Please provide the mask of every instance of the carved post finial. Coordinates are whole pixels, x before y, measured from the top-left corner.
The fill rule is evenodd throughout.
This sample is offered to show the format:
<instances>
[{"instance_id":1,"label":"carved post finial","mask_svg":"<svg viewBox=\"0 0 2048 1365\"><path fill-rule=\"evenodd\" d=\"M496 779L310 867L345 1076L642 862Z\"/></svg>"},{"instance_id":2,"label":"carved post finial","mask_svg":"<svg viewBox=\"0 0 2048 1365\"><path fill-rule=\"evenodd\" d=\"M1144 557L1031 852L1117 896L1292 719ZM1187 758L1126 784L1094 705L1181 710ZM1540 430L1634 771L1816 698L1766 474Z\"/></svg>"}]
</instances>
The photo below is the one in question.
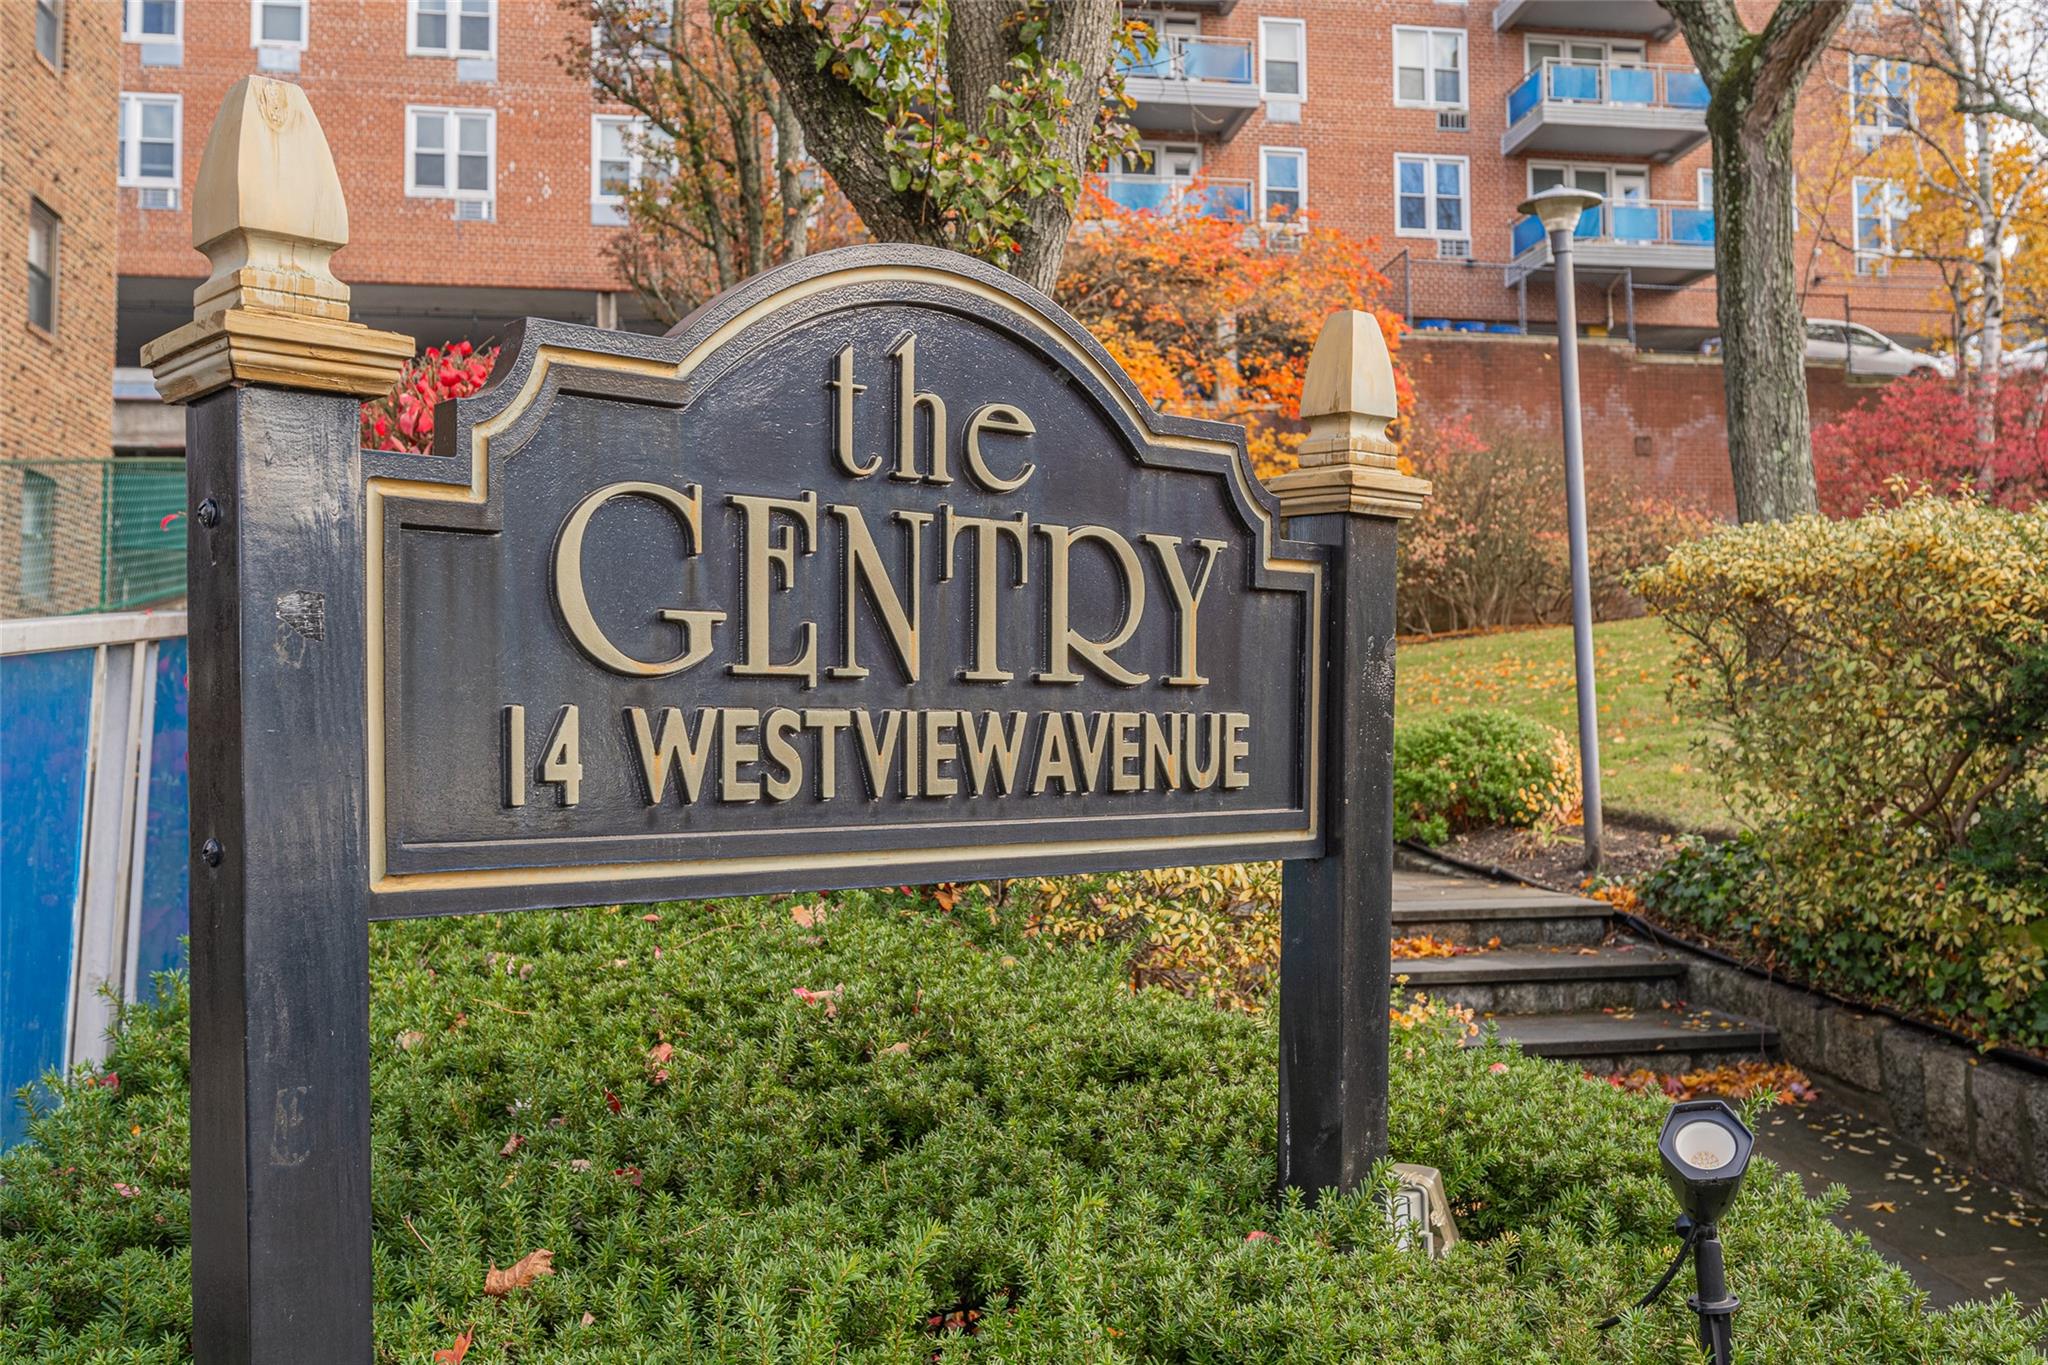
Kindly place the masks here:
<instances>
[{"instance_id":1,"label":"carved post finial","mask_svg":"<svg viewBox=\"0 0 2048 1365\"><path fill-rule=\"evenodd\" d=\"M193 242L209 259L212 274L194 293L194 321L144 346L141 360L154 371L160 393L167 402L187 402L240 381L370 396L387 391L413 350L412 338L349 322L349 289L331 274L330 259L348 240L347 209L331 152L305 92L293 84L250 75L229 89L208 138L192 202Z\"/></svg>"},{"instance_id":2,"label":"carved post finial","mask_svg":"<svg viewBox=\"0 0 2048 1365\"><path fill-rule=\"evenodd\" d=\"M1279 498L1283 514L1289 517L1338 512L1406 519L1417 514L1430 491L1430 482L1399 472L1396 446L1385 436L1388 425L1398 414L1398 397L1390 357L1376 315L1349 309L1329 316L1321 329L1305 375L1299 414L1310 427L1300 451L1300 468L1270 480L1268 486Z\"/></svg>"}]
</instances>

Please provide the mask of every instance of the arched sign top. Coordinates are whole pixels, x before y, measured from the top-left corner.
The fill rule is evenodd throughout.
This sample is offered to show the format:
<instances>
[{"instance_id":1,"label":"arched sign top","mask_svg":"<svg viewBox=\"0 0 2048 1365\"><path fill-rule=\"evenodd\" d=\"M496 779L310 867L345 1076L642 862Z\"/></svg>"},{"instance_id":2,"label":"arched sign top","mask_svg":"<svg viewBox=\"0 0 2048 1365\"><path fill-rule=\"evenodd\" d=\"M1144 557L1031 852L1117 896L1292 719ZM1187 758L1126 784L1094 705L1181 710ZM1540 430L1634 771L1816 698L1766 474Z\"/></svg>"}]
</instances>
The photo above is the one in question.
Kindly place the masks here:
<instances>
[{"instance_id":1,"label":"arched sign top","mask_svg":"<svg viewBox=\"0 0 2048 1365\"><path fill-rule=\"evenodd\" d=\"M1282 539L1275 503L1250 473L1241 428L1154 413L1111 356L1048 298L996 270L950 253L894 245L830 252L772 271L717 298L660 339L529 319L485 391L459 402L436 457L367 456L368 779L373 914L875 883L1315 853L1325 551Z\"/></svg>"}]
</instances>

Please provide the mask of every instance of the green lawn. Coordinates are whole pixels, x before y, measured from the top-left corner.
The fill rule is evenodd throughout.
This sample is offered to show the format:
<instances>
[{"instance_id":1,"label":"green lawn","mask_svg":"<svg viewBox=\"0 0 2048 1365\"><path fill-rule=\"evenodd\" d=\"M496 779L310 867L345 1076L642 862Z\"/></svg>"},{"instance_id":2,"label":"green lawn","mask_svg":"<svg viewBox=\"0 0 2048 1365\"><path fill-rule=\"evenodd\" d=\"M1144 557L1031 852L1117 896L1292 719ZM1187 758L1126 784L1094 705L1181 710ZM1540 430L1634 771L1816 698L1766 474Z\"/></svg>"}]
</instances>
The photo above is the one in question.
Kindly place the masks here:
<instances>
[{"instance_id":1,"label":"green lawn","mask_svg":"<svg viewBox=\"0 0 2048 1365\"><path fill-rule=\"evenodd\" d=\"M1655 815L1692 828L1727 827L1733 820L1692 750L1698 728L1676 715L1667 698L1676 650L1660 620L1647 618L1595 626L1604 799L1611 808ZM1397 723L1476 706L1500 707L1524 713L1576 736L1571 630L1564 626L1499 632L1400 647L1397 674Z\"/></svg>"}]
</instances>

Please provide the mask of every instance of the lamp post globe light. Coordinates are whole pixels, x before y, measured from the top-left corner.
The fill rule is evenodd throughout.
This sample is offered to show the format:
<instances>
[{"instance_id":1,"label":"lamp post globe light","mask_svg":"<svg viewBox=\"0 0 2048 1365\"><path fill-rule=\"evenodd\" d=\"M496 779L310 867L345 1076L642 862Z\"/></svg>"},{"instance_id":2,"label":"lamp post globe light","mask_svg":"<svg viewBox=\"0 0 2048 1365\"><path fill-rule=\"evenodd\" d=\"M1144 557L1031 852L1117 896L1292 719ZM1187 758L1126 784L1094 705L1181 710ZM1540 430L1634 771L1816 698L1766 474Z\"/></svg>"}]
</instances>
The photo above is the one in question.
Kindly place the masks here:
<instances>
[{"instance_id":1,"label":"lamp post globe light","mask_svg":"<svg viewBox=\"0 0 2048 1365\"><path fill-rule=\"evenodd\" d=\"M1584 212L1604 205L1599 194L1561 185L1536 194L1519 205L1519 212L1537 217L1546 229L1553 261L1559 348L1559 369L1566 480L1576 684L1584 811L1583 824L1586 870L1596 870L1601 860L1603 822L1600 786L1589 567L1578 362L1573 234Z\"/></svg>"}]
</instances>

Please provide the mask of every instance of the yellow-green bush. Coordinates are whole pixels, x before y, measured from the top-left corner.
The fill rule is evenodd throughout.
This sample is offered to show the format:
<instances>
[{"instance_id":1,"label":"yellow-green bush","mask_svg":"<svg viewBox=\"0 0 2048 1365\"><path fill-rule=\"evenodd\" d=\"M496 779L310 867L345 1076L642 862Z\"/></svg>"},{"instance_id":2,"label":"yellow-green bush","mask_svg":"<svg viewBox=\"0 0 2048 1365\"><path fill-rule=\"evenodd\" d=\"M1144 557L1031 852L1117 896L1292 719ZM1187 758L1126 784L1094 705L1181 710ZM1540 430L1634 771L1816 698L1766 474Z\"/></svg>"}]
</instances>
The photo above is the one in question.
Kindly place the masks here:
<instances>
[{"instance_id":1,"label":"yellow-green bush","mask_svg":"<svg viewBox=\"0 0 2048 1365\"><path fill-rule=\"evenodd\" d=\"M1851 521L1812 518L1732 529L1684 546L1636 582L1682 643L1673 699L1713 734L1702 755L1759 834L1746 890L1722 896L1706 863L1645 888L1651 904L1668 912L1744 899L1739 922L1754 951L1838 989L1936 1014L1987 1037L2048 1045L2048 900L2048 507L2021 513L1923 494Z\"/></svg>"}]
</instances>

